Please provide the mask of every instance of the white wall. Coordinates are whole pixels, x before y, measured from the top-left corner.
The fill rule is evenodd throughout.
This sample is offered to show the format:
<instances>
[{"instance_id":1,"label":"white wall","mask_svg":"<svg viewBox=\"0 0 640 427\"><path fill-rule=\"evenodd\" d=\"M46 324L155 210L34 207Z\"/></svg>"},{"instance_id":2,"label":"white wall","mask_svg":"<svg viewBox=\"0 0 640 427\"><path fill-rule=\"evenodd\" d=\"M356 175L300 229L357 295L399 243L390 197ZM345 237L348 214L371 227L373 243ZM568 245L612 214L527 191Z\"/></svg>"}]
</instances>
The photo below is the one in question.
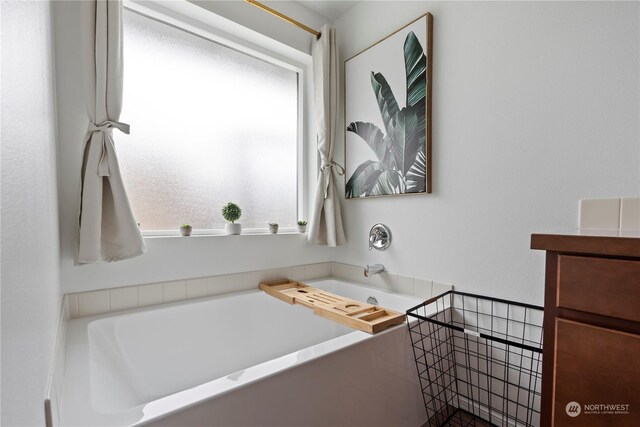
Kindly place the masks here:
<instances>
[{"instance_id":1,"label":"white wall","mask_svg":"<svg viewBox=\"0 0 640 427\"><path fill-rule=\"evenodd\" d=\"M358 264L380 262L396 273L455 284L457 289L542 304L544 255L529 249L530 233L562 230L577 226L578 199L640 195L640 31L640 5L636 2L382 2L361 2L336 21L342 59L349 58L429 10L434 16L433 120L433 194L344 201L348 242L343 262ZM367 232L376 221L388 224L395 240L387 252L367 252ZM340 131L338 153L342 153L344 135Z\"/></svg>"},{"instance_id":2,"label":"white wall","mask_svg":"<svg viewBox=\"0 0 640 427\"><path fill-rule=\"evenodd\" d=\"M49 2L18 2L2 1L1 6L2 36L1 129L2 147L1 173L2 225L2 300L1 304L2 362L2 407L1 422L3 426L29 426L44 425L44 399L50 360L52 355L61 303L61 292L59 282L59 250L56 175L56 153L51 12Z\"/></svg>"},{"instance_id":3,"label":"white wall","mask_svg":"<svg viewBox=\"0 0 640 427\"><path fill-rule=\"evenodd\" d=\"M169 280L182 279L327 261L332 257L331 249L307 245L301 235L261 236L227 236L180 238L149 238L145 240L148 250L142 257L110 264L74 265L74 258L77 248L77 221L76 212L79 192L82 143L87 124L85 108L81 90L82 84L81 62L80 3L76 1L59 1L53 3L56 56L56 69L57 103L59 126L59 186L61 244L61 279L64 292L67 293ZM295 50L297 61L303 55L309 63L308 50L313 37L242 2L216 2L202 5L220 12L221 16L228 16L248 25L255 25L256 35L246 35L258 39L262 33L272 37L280 43L279 52ZM307 188L315 187L315 125L311 122L312 112L308 110L304 130L306 149L305 162L308 166L303 185ZM325 20L302 7L294 7L292 11L298 13L297 18L314 25ZM178 7L182 10L199 9L201 13L209 13L195 6L187 4L176 6L164 1L162 7ZM312 99L310 90L305 101L311 105ZM131 123L133 136L135 134L135 123Z\"/></svg>"},{"instance_id":4,"label":"white wall","mask_svg":"<svg viewBox=\"0 0 640 427\"><path fill-rule=\"evenodd\" d=\"M578 198L640 196L639 3L551 2L417 2L377 1L360 3L336 21L342 59L350 57L425 12L434 13L433 158L433 195L343 201L348 237L348 246L334 250L307 246L296 236L279 236L277 242L266 236L232 238L206 237L186 241L179 239L147 239L148 253L139 258L114 264L74 267L76 210L82 137L87 126L80 88L78 2L54 2L57 66L58 114L60 123L59 172L63 289L69 292L242 271L300 263L332 260L360 265L382 261L392 272L454 284L460 289L538 303L542 303L543 255L528 249L530 233L576 227ZM240 2L194 2L226 17L241 22L302 52L309 48L310 36ZM394 233L394 244L386 253L368 252L366 235L370 227L379 220L388 224ZM272 5L315 27L325 20L293 4L275 1ZM314 132L307 128L308 163L313 166ZM339 132L337 156L342 157L343 134ZM313 189L313 173L304 185Z\"/></svg>"}]
</instances>

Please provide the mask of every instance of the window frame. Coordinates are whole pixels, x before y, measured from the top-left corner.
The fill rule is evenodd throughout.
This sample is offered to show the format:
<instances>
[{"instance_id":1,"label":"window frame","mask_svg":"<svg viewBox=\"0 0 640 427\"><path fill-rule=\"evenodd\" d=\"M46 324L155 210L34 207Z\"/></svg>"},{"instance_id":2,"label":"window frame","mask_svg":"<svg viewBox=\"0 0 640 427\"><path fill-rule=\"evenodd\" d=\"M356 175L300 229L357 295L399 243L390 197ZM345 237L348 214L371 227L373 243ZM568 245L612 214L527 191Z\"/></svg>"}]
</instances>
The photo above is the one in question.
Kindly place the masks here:
<instances>
[{"instance_id":1,"label":"window frame","mask_svg":"<svg viewBox=\"0 0 640 427\"><path fill-rule=\"evenodd\" d=\"M243 34L251 30L236 23L220 25L223 29L217 28L208 21L213 16L214 20L227 20L186 1L163 3L159 1L123 0L123 9L175 28L206 40L234 50L238 52L297 73L298 100L297 113L296 174L296 221L306 218L308 200L307 191L309 178L305 166L308 153L305 144L305 134L308 129L308 124L306 119L308 98L306 94L311 86L311 56L300 53L292 53L278 46L279 42L261 35L257 37L259 43L243 39ZM181 236L179 228L172 230L141 230L143 237L170 237ZM224 229L193 229L191 236L211 236L226 235ZM267 225L267 218L265 218L265 228L243 228L242 235L251 235L270 234ZM298 233L297 227L279 228L278 234Z\"/></svg>"}]
</instances>

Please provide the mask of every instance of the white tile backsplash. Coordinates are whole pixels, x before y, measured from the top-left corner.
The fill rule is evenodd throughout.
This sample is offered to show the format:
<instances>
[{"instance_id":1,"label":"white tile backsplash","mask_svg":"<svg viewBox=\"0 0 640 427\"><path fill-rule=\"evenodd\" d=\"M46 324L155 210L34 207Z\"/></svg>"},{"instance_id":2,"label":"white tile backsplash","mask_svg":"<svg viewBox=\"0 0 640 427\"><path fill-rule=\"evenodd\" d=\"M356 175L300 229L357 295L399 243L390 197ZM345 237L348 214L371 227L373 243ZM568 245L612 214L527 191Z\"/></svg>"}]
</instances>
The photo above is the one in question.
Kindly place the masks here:
<instances>
[{"instance_id":1,"label":"white tile backsplash","mask_svg":"<svg viewBox=\"0 0 640 427\"><path fill-rule=\"evenodd\" d=\"M239 273L235 274L225 275L225 280L227 281L226 290L227 288L227 293L232 292L236 292L246 290L248 285L246 277L246 273ZM254 286L257 288L257 284Z\"/></svg>"},{"instance_id":2,"label":"white tile backsplash","mask_svg":"<svg viewBox=\"0 0 640 427\"><path fill-rule=\"evenodd\" d=\"M356 282L357 283L366 284L370 286L381 287L376 277L372 278L366 278L364 275L364 267L356 266L347 264L339 263L333 263L332 270L332 275Z\"/></svg>"},{"instance_id":3,"label":"white tile backsplash","mask_svg":"<svg viewBox=\"0 0 640 427\"><path fill-rule=\"evenodd\" d=\"M291 274L290 279L293 280L298 281L307 280L306 271L306 266L302 265L300 266L295 266L291 268Z\"/></svg>"},{"instance_id":4,"label":"white tile backsplash","mask_svg":"<svg viewBox=\"0 0 640 427\"><path fill-rule=\"evenodd\" d=\"M636 231L640 230L640 198L613 198L611 199L586 199L580 200L579 207L579 227L585 229L619 230L630 231Z\"/></svg>"},{"instance_id":5,"label":"white tile backsplash","mask_svg":"<svg viewBox=\"0 0 640 427\"><path fill-rule=\"evenodd\" d=\"M139 286L137 287L138 291L138 300L139 306L146 306L159 304L163 303L164 299L164 295L163 284L158 283L156 284L151 284Z\"/></svg>"},{"instance_id":6,"label":"white tile backsplash","mask_svg":"<svg viewBox=\"0 0 640 427\"><path fill-rule=\"evenodd\" d=\"M90 316L108 312L109 310L109 290L100 290L98 291L86 292L77 294L78 302L78 316L81 317Z\"/></svg>"},{"instance_id":7,"label":"white tile backsplash","mask_svg":"<svg viewBox=\"0 0 640 427\"><path fill-rule=\"evenodd\" d=\"M277 271L277 275L276 279L287 279L291 278L292 271L291 267L286 267L284 268L278 268Z\"/></svg>"},{"instance_id":8,"label":"white tile backsplash","mask_svg":"<svg viewBox=\"0 0 640 427\"><path fill-rule=\"evenodd\" d=\"M364 266L357 266L334 262L332 265L332 275L335 277L378 288L386 291L397 292L418 297L426 300L434 296L449 290L453 289L453 285L435 282L413 277L399 275L392 272L386 271L368 278L364 276Z\"/></svg>"},{"instance_id":9,"label":"white tile backsplash","mask_svg":"<svg viewBox=\"0 0 640 427\"><path fill-rule=\"evenodd\" d=\"M332 276L332 265L331 261L326 263L310 264L304 266L305 275L304 280L310 280L315 279Z\"/></svg>"},{"instance_id":10,"label":"white tile backsplash","mask_svg":"<svg viewBox=\"0 0 640 427\"><path fill-rule=\"evenodd\" d=\"M109 311L116 311L134 308L138 306L138 291L136 287L126 287L124 288L116 288L109 290L110 296L110 306Z\"/></svg>"},{"instance_id":11,"label":"white tile backsplash","mask_svg":"<svg viewBox=\"0 0 640 427\"><path fill-rule=\"evenodd\" d=\"M208 284L209 280L205 277L206 278L190 279L186 281L187 291L187 297L188 299L204 297L208 295Z\"/></svg>"},{"instance_id":12,"label":"white tile backsplash","mask_svg":"<svg viewBox=\"0 0 640 427\"><path fill-rule=\"evenodd\" d=\"M414 278L414 296L419 298L426 299L433 297L433 281Z\"/></svg>"},{"instance_id":13,"label":"white tile backsplash","mask_svg":"<svg viewBox=\"0 0 640 427\"><path fill-rule=\"evenodd\" d=\"M587 229L619 229L620 225L620 207L621 199L617 198L613 199L586 199L580 200L579 211L579 227Z\"/></svg>"},{"instance_id":14,"label":"white tile backsplash","mask_svg":"<svg viewBox=\"0 0 640 427\"><path fill-rule=\"evenodd\" d=\"M634 230L640 230L640 198L622 198L620 208L620 229L625 231Z\"/></svg>"},{"instance_id":15,"label":"white tile backsplash","mask_svg":"<svg viewBox=\"0 0 640 427\"><path fill-rule=\"evenodd\" d=\"M278 270L276 269L269 269L267 270L261 270L260 273L260 282L264 282L276 280L278 279Z\"/></svg>"},{"instance_id":16,"label":"white tile backsplash","mask_svg":"<svg viewBox=\"0 0 640 427\"><path fill-rule=\"evenodd\" d=\"M209 279L208 284L208 295L212 296L222 294L227 292L226 283L224 280L224 276L214 276L207 278Z\"/></svg>"},{"instance_id":17,"label":"white tile backsplash","mask_svg":"<svg viewBox=\"0 0 640 427\"><path fill-rule=\"evenodd\" d=\"M453 289L453 286L449 284L436 282L434 280L433 285L432 296L436 296L451 290Z\"/></svg>"},{"instance_id":18,"label":"white tile backsplash","mask_svg":"<svg viewBox=\"0 0 640 427\"><path fill-rule=\"evenodd\" d=\"M186 299L186 281L174 281L172 282L167 282L163 283L164 298L164 302L173 302L182 300Z\"/></svg>"},{"instance_id":19,"label":"white tile backsplash","mask_svg":"<svg viewBox=\"0 0 640 427\"><path fill-rule=\"evenodd\" d=\"M221 276L214 276L209 278L208 291L208 295L213 296L222 294L230 292L229 287L230 287L228 275L223 275Z\"/></svg>"},{"instance_id":20,"label":"white tile backsplash","mask_svg":"<svg viewBox=\"0 0 640 427\"><path fill-rule=\"evenodd\" d=\"M70 294L72 295L67 295L66 298L68 298L69 312L70 318L75 318L79 317L78 307L78 303L77 294Z\"/></svg>"},{"instance_id":21,"label":"white tile backsplash","mask_svg":"<svg viewBox=\"0 0 640 427\"><path fill-rule=\"evenodd\" d=\"M364 267L334 262L327 262L232 274L158 283L67 295L66 299L70 318L82 317L133 308L217 295L253 289L257 289L260 282L286 278L301 281L311 280L332 276L388 291L413 295L427 299L444 289L450 289L451 285L438 283L437 287L432 281L409 277L386 271L368 278L364 276Z\"/></svg>"},{"instance_id":22,"label":"white tile backsplash","mask_svg":"<svg viewBox=\"0 0 640 427\"><path fill-rule=\"evenodd\" d=\"M245 274L242 273L238 274L233 274L218 276L214 276L210 278L209 287L209 295L217 295L245 290L247 286L245 282Z\"/></svg>"},{"instance_id":23,"label":"white tile backsplash","mask_svg":"<svg viewBox=\"0 0 640 427\"><path fill-rule=\"evenodd\" d=\"M63 298L62 314L63 320L67 321L71 318L70 311L70 299L65 295Z\"/></svg>"},{"instance_id":24,"label":"white tile backsplash","mask_svg":"<svg viewBox=\"0 0 640 427\"><path fill-rule=\"evenodd\" d=\"M348 279L348 269L346 264L338 263L333 261L332 266L332 276Z\"/></svg>"},{"instance_id":25,"label":"white tile backsplash","mask_svg":"<svg viewBox=\"0 0 640 427\"><path fill-rule=\"evenodd\" d=\"M260 283L260 273L259 271L255 271L253 272L249 272L244 274L244 285L242 289L242 290L246 290L257 289Z\"/></svg>"},{"instance_id":26,"label":"white tile backsplash","mask_svg":"<svg viewBox=\"0 0 640 427\"><path fill-rule=\"evenodd\" d=\"M382 289L388 291L395 292L399 292L398 287L398 275L386 271L378 275L378 286Z\"/></svg>"},{"instance_id":27,"label":"white tile backsplash","mask_svg":"<svg viewBox=\"0 0 640 427\"><path fill-rule=\"evenodd\" d=\"M400 275L398 275L398 292L409 295L414 295L414 278Z\"/></svg>"},{"instance_id":28,"label":"white tile backsplash","mask_svg":"<svg viewBox=\"0 0 640 427\"><path fill-rule=\"evenodd\" d=\"M331 261L326 263L321 263L304 265L296 266L291 267L291 271L288 278L298 281L311 280L332 276L332 265Z\"/></svg>"}]
</instances>

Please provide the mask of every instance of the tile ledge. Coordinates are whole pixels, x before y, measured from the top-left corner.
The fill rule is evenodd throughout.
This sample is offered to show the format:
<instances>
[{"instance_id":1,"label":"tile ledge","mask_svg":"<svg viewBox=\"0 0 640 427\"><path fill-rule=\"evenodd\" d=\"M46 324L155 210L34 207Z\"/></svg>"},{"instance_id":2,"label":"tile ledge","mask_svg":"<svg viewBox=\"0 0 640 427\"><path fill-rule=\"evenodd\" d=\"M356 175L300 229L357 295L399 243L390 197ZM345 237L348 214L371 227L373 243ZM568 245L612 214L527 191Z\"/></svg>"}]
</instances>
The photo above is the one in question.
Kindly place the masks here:
<instances>
[{"instance_id":1,"label":"tile ledge","mask_svg":"<svg viewBox=\"0 0 640 427\"><path fill-rule=\"evenodd\" d=\"M179 238L183 239L194 238L208 238L229 237L258 236L301 235L306 237L307 233L301 233L294 229L289 229L279 230L279 232L274 234L265 229L248 229L239 235L227 235L221 230L204 230L200 233L195 233L187 237L181 236L178 231L157 231L142 232L143 238L146 239L167 239Z\"/></svg>"}]
</instances>

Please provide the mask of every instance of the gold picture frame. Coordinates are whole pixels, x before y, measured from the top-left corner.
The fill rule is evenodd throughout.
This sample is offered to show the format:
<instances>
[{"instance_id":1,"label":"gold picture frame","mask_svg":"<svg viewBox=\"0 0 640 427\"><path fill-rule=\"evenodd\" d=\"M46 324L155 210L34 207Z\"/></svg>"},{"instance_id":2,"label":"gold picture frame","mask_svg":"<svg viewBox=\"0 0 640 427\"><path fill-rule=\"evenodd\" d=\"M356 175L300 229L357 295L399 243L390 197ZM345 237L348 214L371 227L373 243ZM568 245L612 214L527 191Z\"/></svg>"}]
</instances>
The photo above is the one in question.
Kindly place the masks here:
<instances>
[{"instance_id":1,"label":"gold picture frame","mask_svg":"<svg viewBox=\"0 0 640 427\"><path fill-rule=\"evenodd\" d=\"M433 15L426 13L350 58L344 61L344 113L345 199L414 194L428 194L432 192L431 119L432 65L433 51ZM400 107L396 96L401 93L405 94L405 105Z\"/></svg>"}]
</instances>

